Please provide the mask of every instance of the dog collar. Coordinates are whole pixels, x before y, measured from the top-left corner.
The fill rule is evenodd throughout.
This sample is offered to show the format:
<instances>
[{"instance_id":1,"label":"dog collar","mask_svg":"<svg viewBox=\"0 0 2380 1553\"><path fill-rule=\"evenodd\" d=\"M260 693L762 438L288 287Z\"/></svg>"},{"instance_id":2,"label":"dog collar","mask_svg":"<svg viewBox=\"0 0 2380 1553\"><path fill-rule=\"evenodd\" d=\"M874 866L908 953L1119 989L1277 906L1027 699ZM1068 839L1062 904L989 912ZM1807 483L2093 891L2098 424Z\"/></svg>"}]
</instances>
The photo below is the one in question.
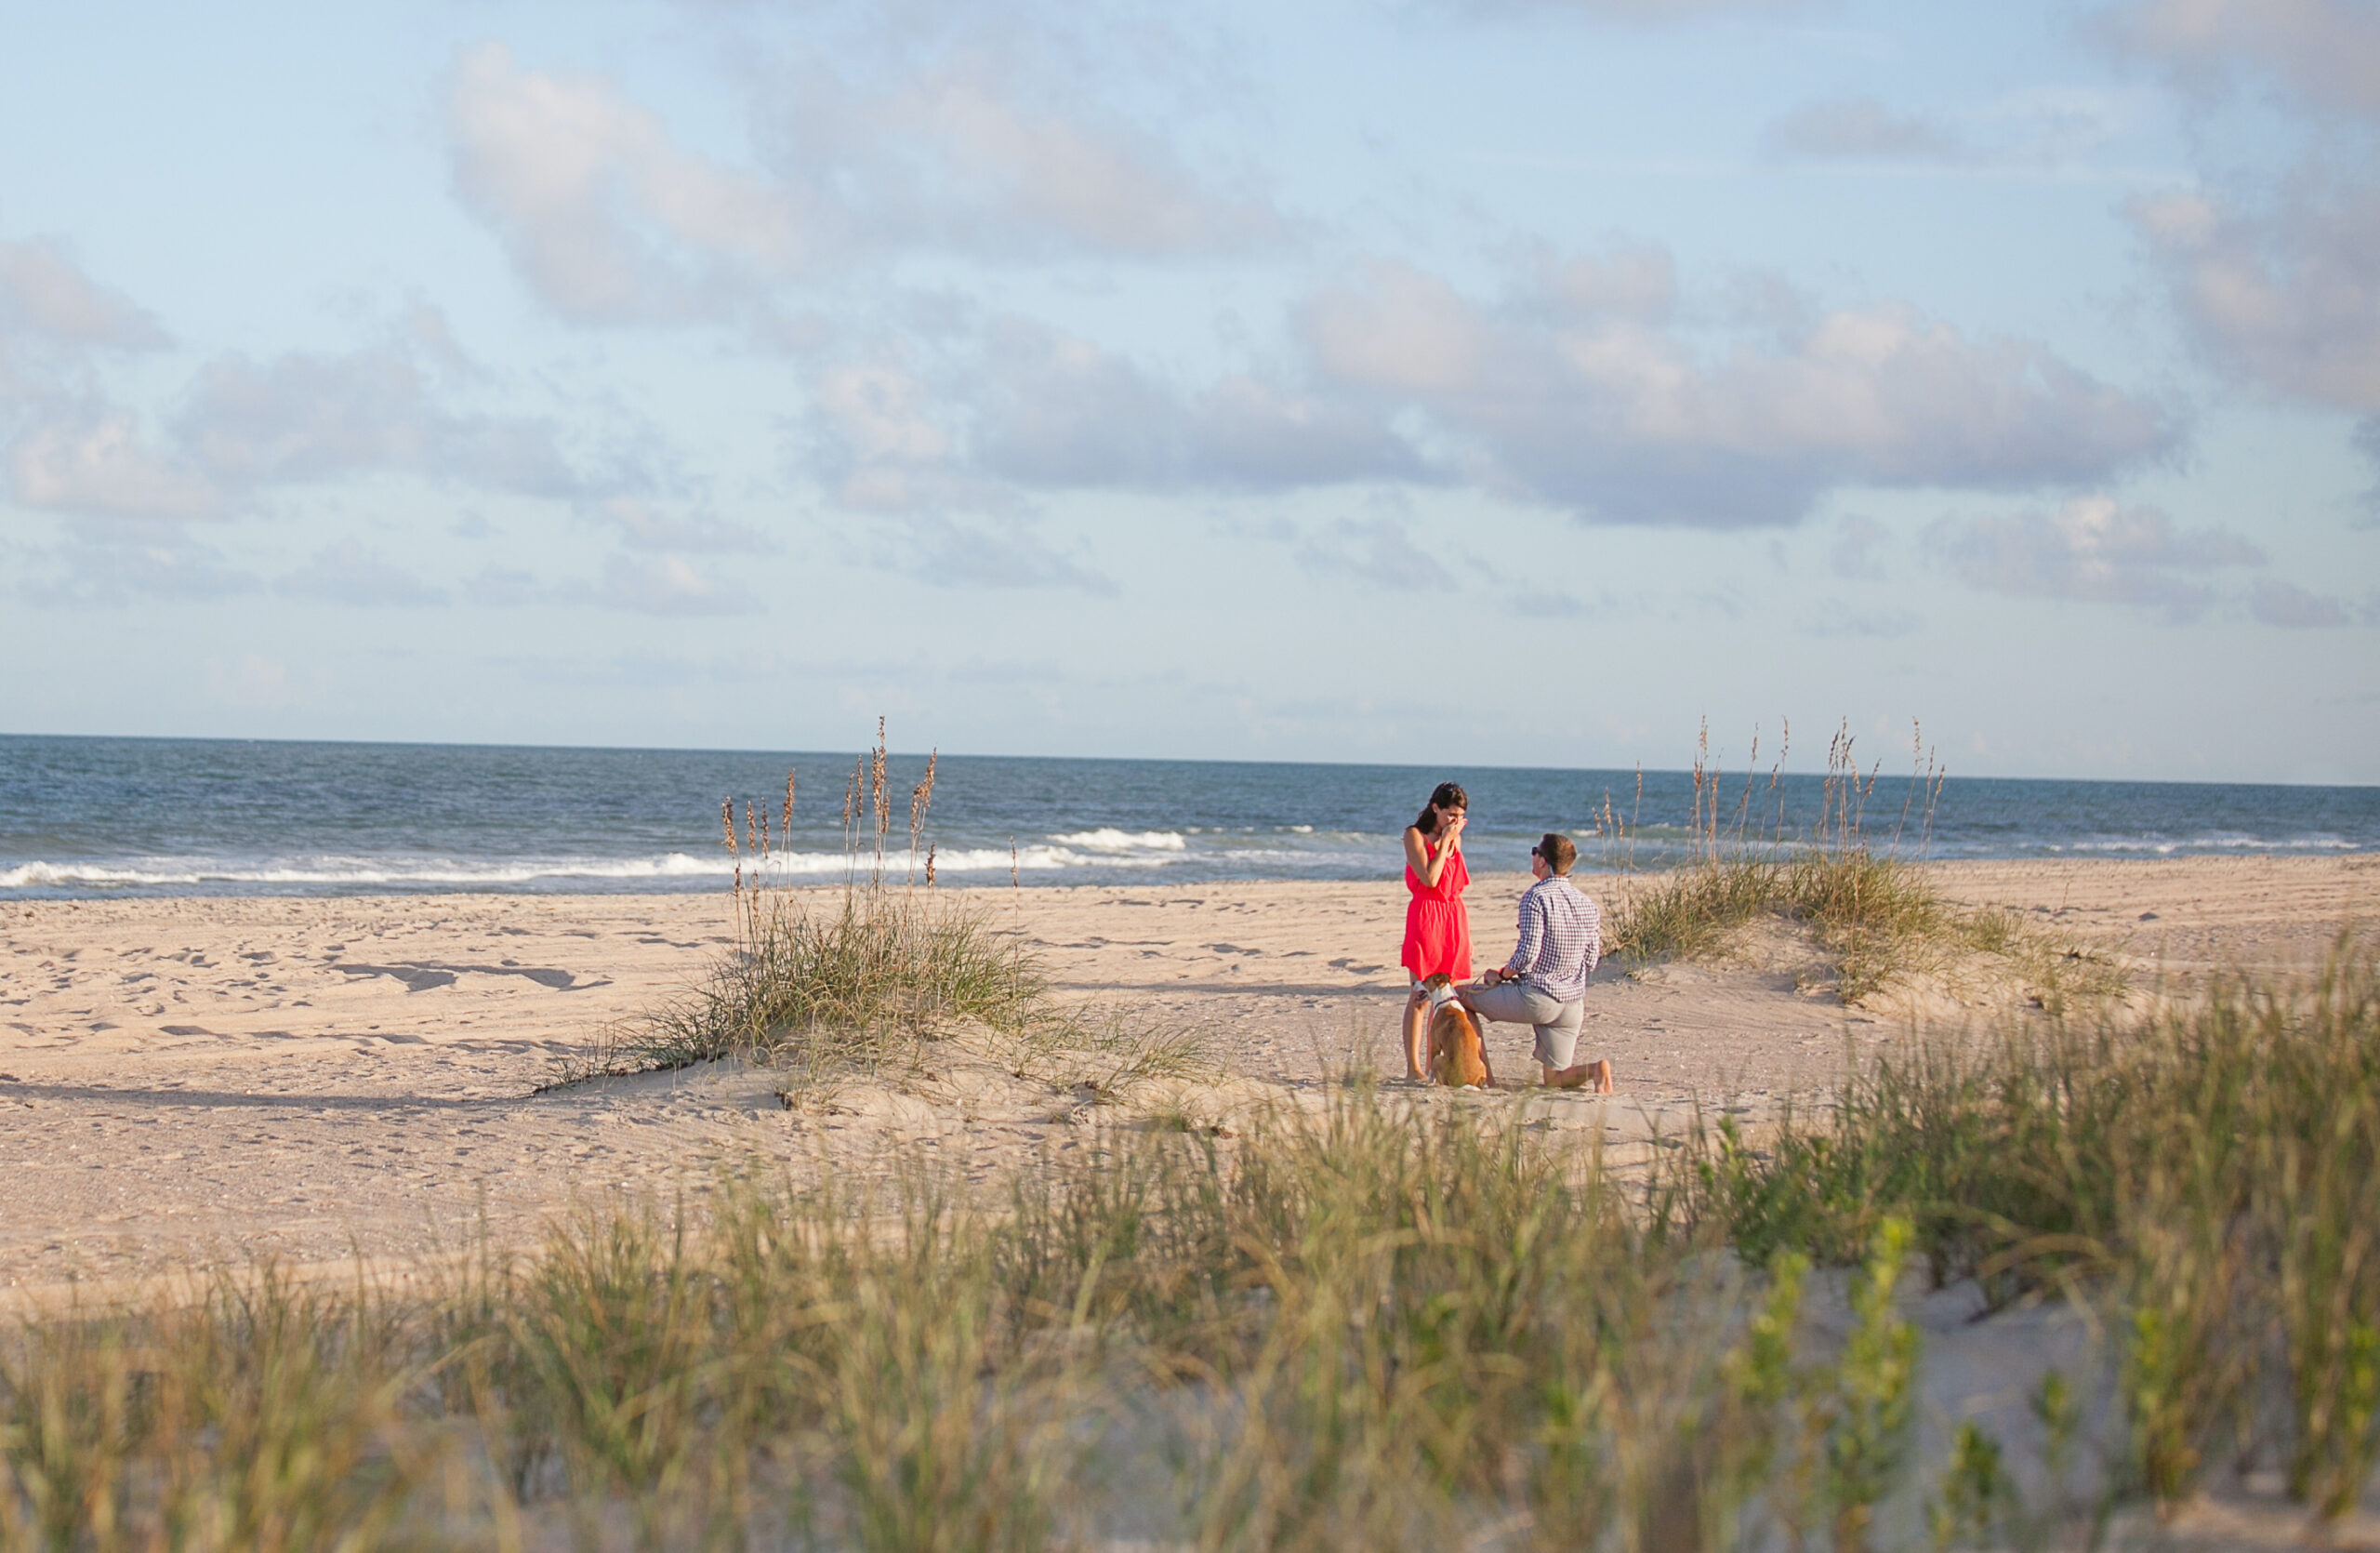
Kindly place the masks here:
<instances>
[{"instance_id":1,"label":"dog collar","mask_svg":"<svg viewBox=\"0 0 2380 1553\"><path fill-rule=\"evenodd\" d=\"M1430 996L1430 1012L1434 1015L1448 1006L1460 1002L1458 990L1452 984L1432 989Z\"/></svg>"}]
</instances>

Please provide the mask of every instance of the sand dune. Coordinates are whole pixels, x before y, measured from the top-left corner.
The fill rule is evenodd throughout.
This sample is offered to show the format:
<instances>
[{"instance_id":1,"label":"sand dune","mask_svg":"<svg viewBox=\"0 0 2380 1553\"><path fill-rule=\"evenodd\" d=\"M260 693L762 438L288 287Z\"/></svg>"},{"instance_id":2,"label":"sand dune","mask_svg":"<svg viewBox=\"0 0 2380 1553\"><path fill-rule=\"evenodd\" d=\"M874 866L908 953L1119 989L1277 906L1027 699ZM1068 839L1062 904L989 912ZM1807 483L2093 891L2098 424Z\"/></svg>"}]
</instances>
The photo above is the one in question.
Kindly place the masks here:
<instances>
[{"instance_id":1,"label":"sand dune","mask_svg":"<svg viewBox=\"0 0 2380 1553\"><path fill-rule=\"evenodd\" d=\"M920 1069L788 1111L770 1072L718 1068L536 1093L594 1032L680 990L729 939L722 896L612 896L20 901L0 914L0 1285L25 1291L272 1254L305 1263L401 1259L488 1228L520 1238L577 1194L698 1192L721 1162L757 1160L800 1171L822 1156L857 1161L904 1140L942 1150L973 1175L1086 1146L1082 1116L1058 1083L1015 1082L962 1041ZM1127 1005L1207 1031L1229 1081L1195 1099L1219 1106L1306 1093L1351 1065L1394 1075L1402 890L1392 883L1150 883L971 893L1041 950L1065 997ZM1797 989L1796 945L1769 944L1731 962L1599 972L1583 1053L1613 1057L1625 1093L1614 1100L1534 1097L1553 1126L1610 1125L1621 1138L1682 1125L1697 1096L1758 1110L1831 1082L1851 1050L1899 1036L1913 1015L1956 1029L1994 1015L1987 997L1858 1010ZM1956 899L2009 906L2127 962L2137 983L2180 985L2221 963L2283 971L2312 964L2346 920L2380 921L2380 857L1945 865L1941 884ZM1478 879L1470 896L1482 962L1504 953L1522 876ZM1527 1030L1495 1027L1491 1052L1507 1081L1528 1076Z\"/></svg>"}]
</instances>

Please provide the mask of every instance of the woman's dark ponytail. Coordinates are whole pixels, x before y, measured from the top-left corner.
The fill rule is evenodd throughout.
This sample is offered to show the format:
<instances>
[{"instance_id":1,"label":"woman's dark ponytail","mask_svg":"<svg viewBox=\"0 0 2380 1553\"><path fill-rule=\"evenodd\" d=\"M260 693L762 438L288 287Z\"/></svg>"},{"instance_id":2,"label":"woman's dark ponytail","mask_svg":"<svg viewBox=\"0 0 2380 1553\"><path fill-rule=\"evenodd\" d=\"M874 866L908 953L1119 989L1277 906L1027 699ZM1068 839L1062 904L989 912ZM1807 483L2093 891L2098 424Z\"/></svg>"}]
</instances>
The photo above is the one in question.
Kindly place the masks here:
<instances>
[{"instance_id":1,"label":"woman's dark ponytail","mask_svg":"<svg viewBox=\"0 0 2380 1553\"><path fill-rule=\"evenodd\" d=\"M1437 829L1437 812L1443 809L1468 809L1467 792L1459 785L1450 781L1442 783L1435 790L1429 802L1421 811L1413 827L1425 837L1435 836Z\"/></svg>"}]
</instances>

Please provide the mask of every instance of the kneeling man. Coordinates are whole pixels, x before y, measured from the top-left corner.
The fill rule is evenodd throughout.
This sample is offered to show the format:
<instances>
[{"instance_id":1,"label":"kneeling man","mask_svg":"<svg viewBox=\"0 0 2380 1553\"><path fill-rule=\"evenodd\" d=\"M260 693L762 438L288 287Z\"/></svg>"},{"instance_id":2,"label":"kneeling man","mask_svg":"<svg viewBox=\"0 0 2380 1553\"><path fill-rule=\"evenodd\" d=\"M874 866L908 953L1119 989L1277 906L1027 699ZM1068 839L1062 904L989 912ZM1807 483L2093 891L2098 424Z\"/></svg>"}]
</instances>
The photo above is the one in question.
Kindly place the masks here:
<instances>
[{"instance_id":1,"label":"kneeling man","mask_svg":"<svg viewBox=\"0 0 2380 1553\"><path fill-rule=\"evenodd\" d=\"M1518 913L1518 945L1505 966L1483 973L1481 985L1461 989L1461 1002L1476 1015L1493 1021L1534 1026L1534 1055L1548 1087L1588 1087L1598 1094L1615 1091L1611 1064L1605 1059L1573 1065L1583 1018L1585 988L1601 953L1598 907L1567 878L1578 853L1568 837L1549 832L1531 852L1532 872L1538 882L1521 896Z\"/></svg>"}]
</instances>

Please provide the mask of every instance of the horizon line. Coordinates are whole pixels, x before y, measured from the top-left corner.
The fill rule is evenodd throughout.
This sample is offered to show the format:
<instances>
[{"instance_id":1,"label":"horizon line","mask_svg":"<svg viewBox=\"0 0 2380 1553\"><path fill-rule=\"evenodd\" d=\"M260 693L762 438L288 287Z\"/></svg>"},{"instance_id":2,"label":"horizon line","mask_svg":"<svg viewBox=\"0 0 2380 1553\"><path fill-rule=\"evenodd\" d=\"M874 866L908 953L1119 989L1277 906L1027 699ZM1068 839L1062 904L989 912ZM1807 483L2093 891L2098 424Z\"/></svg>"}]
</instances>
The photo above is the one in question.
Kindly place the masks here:
<instances>
[{"instance_id":1,"label":"horizon line","mask_svg":"<svg viewBox=\"0 0 2380 1553\"><path fill-rule=\"evenodd\" d=\"M393 749L570 751L593 753L783 756L864 754L872 745L846 750L747 747L501 742L483 740L368 739L280 737L0 732L0 740L32 740L318 746ZM1692 776L1693 766L1609 765L1543 765L1476 761L1435 764L1319 759L1052 754L952 750L952 759L1262 766L1316 766L1391 771L1496 771ZM2119 786L2271 787L2351 791L2380 791L2380 783L2334 782L2280 778L2246 780L2195 777L2032 776L1959 773L1946 766L1941 769L1942 781L2041 782ZM925 752L888 750L888 758L921 761L942 753L935 748ZM1781 770L1780 776L1820 777L1823 772ZM1726 775L1735 768L1714 764L1707 769ZM1911 774L1889 773L1895 781Z\"/></svg>"}]
</instances>

